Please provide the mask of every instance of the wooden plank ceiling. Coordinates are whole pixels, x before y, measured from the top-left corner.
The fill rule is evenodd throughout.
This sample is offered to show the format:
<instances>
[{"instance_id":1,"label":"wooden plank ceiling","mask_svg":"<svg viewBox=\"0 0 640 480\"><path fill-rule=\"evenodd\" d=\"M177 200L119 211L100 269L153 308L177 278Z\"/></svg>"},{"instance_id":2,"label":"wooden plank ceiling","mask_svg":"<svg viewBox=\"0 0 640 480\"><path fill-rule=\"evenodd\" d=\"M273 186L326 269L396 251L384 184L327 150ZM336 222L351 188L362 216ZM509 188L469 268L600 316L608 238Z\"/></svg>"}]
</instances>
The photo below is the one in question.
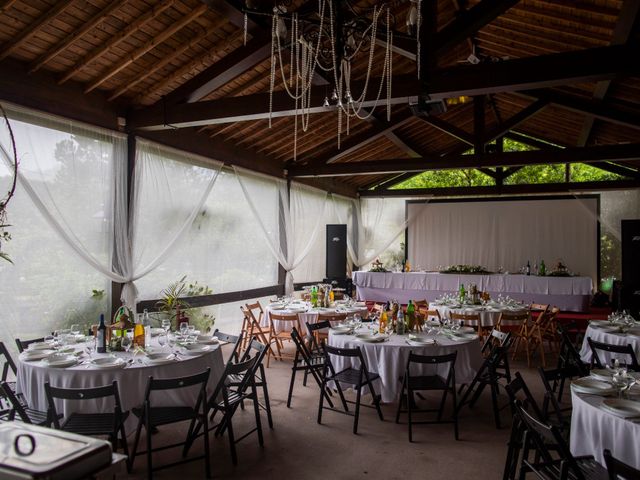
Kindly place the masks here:
<instances>
[{"instance_id":1,"label":"wooden plank ceiling","mask_svg":"<svg viewBox=\"0 0 640 480\"><path fill-rule=\"evenodd\" d=\"M405 99L424 93L416 79L414 43L400 39L393 57L397 101L389 122L382 107L369 120L353 120L341 137L341 149L337 145L337 112L312 113L307 131L298 130L297 161L293 163L294 116L274 118L270 129L267 121L270 59L270 19L249 17L247 45L243 44L243 5L235 0L0 0L0 72L14 78L10 88L0 83L0 99L17 101L31 97L37 84L46 110L74 116L73 100L96 105L126 119L128 132L271 173L292 172L303 177L314 177L313 172L331 172L331 166L361 162L370 170L361 175L357 167L342 168L349 173L318 184L347 194L407 176L392 166L405 160L443 163L439 158L459 158L461 153L505 135L534 137L566 148L581 147L579 159L638 181L640 150L636 146L640 129L639 5L638 0L528 0L512 1L476 0L438 0L436 47L426 46L436 65L429 93L436 99L468 91L477 94L474 102L449 106L446 112L428 117L414 116ZM398 31L406 32L405 20L410 4L409 0L397 0L392 3ZM477 167L497 179L496 163L477 149ZM315 78L316 102L321 102L330 88L322 77ZM295 0L288 9L317 9L315 0ZM355 63L351 77L360 81L366 76L366 62ZM383 61L383 48L378 46L372 76L379 77ZM242 106L259 116L236 122ZM472 51L482 60L477 66L463 63ZM54 100L56 88L65 94L66 103ZM545 163L545 153L526 162ZM392 170L371 168L372 162L379 162ZM358 6L373 6L374 0L360 0ZM622 152L613 148L620 144L633 144ZM281 93L284 85L277 79L275 89ZM177 131L166 125L174 123L182 128Z\"/></svg>"}]
</instances>

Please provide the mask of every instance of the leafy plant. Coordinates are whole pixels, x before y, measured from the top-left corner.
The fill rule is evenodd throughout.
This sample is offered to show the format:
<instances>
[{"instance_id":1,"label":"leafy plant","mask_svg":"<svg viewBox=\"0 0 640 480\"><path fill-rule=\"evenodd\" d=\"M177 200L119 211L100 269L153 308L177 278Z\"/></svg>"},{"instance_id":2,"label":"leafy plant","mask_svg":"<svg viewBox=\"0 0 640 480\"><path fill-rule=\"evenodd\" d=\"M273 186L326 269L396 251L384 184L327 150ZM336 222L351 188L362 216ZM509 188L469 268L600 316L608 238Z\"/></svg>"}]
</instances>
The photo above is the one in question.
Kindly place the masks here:
<instances>
[{"instance_id":1,"label":"leafy plant","mask_svg":"<svg viewBox=\"0 0 640 480\"><path fill-rule=\"evenodd\" d=\"M155 304L159 311L169 315L172 321L176 318L177 308L181 308L189 320L198 330L207 331L212 327L215 322L215 316L203 312L201 308L192 307L183 297L192 297L212 294L212 290L206 285L199 285L197 281L187 284L185 275L180 279L170 284L161 291L161 299Z\"/></svg>"}]
</instances>

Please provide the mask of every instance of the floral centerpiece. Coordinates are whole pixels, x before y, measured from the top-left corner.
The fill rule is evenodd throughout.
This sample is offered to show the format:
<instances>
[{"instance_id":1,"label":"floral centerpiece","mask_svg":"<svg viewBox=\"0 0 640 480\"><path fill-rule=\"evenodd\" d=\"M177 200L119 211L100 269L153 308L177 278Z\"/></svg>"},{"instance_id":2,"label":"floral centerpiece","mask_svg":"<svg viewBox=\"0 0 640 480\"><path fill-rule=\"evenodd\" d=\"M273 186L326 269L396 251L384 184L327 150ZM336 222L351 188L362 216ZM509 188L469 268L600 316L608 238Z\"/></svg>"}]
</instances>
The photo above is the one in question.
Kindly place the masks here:
<instances>
[{"instance_id":1,"label":"floral centerpiece","mask_svg":"<svg viewBox=\"0 0 640 480\"><path fill-rule=\"evenodd\" d=\"M461 265L452 265L443 269L438 273L453 273L476 274L484 274L491 273L484 266L476 265L465 265L459 264Z\"/></svg>"},{"instance_id":2,"label":"floral centerpiece","mask_svg":"<svg viewBox=\"0 0 640 480\"><path fill-rule=\"evenodd\" d=\"M384 268L384 267L381 261L377 258L376 259L372 264L372 269L371 267L370 272L388 272L388 270Z\"/></svg>"},{"instance_id":3,"label":"floral centerpiece","mask_svg":"<svg viewBox=\"0 0 640 480\"><path fill-rule=\"evenodd\" d=\"M558 260L556 264L552 270L547 274L548 276L561 277L570 277L574 275L562 261L563 260Z\"/></svg>"}]
</instances>

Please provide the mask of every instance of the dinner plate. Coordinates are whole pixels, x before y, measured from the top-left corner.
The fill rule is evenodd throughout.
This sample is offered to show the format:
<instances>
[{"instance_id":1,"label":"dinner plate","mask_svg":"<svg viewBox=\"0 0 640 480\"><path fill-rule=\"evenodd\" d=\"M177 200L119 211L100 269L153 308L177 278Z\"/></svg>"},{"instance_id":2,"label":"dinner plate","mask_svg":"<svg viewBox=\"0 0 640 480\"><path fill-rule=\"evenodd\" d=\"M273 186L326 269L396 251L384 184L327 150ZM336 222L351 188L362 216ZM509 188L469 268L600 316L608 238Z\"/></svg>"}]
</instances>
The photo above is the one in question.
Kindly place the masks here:
<instances>
[{"instance_id":1,"label":"dinner plate","mask_svg":"<svg viewBox=\"0 0 640 480\"><path fill-rule=\"evenodd\" d=\"M603 395L609 395L616 392L615 387L610 383L590 377L584 377L574 380L571 384L571 388L580 393Z\"/></svg>"},{"instance_id":2,"label":"dinner plate","mask_svg":"<svg viewBox=\"0 0 640 480\"><path fill-rule=\"evenodd\" d=\"M366 307L366 303L364 302L356 302L352 305L355 307L363 308Z\"/></svg>"},{"instance_id":3,"label":"dinner plate","mask_svg":"<svg viewBox=\"0 0 640 480\"><path fill-rule=\"evenodd\" d=\"M432 337L428 337L424 335L409 334L408 339L409 343L415 346L432 345L436 343L435 339Z\"/></svg>"},{"instance_id":4,"label":"dinner plate","mask_svg":"<svg viewBox=\"0 0 640 480\"><path fill-rule=\"evenodd\" d=\"M155 328L150 328L150 333L152 337L160 335L164 333L165 332L164 328L154 327Z\"/></svg>"},{"instance_id":5,"label":"dinner plate","mask_svg":"<svg viewBox=\"0 0 640 480\"><path fill-rule=\"evenodd\" d=\"M78 361L76 355L61 354L55 353L50 355L42 360L43 364L46 366L54 368L64 368L75 365Z\"/></svg>"},{"instance_id":6,"label":"dinner plate","mask_svg":"<svg viewBox=\"0 0 640 480\"><path fill-rule=\"evenodd\" d=\"M620 326L612 325L597 325L593 326L592 324L592 328L605 332L610 333L616 333L621 332L621 330Z\"/></svg>"},{"instance_id":7,"label":"dinner plate","mask_svg":"<svg viewBox=\"0 0 640 480\"><path fill-rule=\"evenodd\" d=\"M606 320L591 320L589 323L589 325L593 327L598 326L607 325L605 326L610 326L611 324L612 323Z\"/></svg>"},{"instance_id":8,"label":"dinner plate","mask_svg":"<svg viewBox=\"0 0 640 480\"><path fill-rule=\"evenodd\" d=\"M302 313L306 312L307 308L305 307L289 307L287 310L292 313Z\"/></svg>"},{"instance_id":9,"label":"dinner plate","mask_svg":"<svg viewBox=\"0 0 640 480\"><path fill-rule=\"evenodd\" d=\"M212 346L199 344L195 344L190 344L183 347L183 351L184 355L192 356L196 356L201 355L208 352L212 350Z\"/></svg>"},{"instance_id":10,"label":"dinner plate","mask_svg":"<svg viewBox=\"0 0 640 480\"><path fill-rule=\"evenodd\" d=\"M598 380L605 381L611 381L612 377L614 373L611 369L592 369L590 372L590 376ZM640 380L640 372L636 372L628 371L626 374Z\"/></svg>"},{"instance_id":11,"label":"dinner plate","mask_svg":"<svg viewBox=\"0 0 640 480\"><path fill-rule=\"evenodd\" d=\"M475 336L476 329L472 327L465 326L458 328L457 332L467 334L474 334Z\"/></svg>"},{"instance_id":12,"label":"dinner plate","mask_svg":"<svg viewBox=\"0 0 640 480\"><path fill-rule=\"evenodd\" d=\"M640 417L640 402L633 400L614 398L606 399L602 402L602 408L607 411L623 418L634 417Z\"/></svg>"},{"instance_id":13,"label":"dinner plate","mask_svg":"<svg viewBox=\"0 0 640 480\"><path fill-rule=\"evenodd\" d=\"M89 362L89 365L94 368L102 369L119 368L123 368L128 363L124 359L120 358L108 357L101 357L93 359Z\"/></svg>"},{"instance_id":14,"label":"dinner plate","mask_svg":"<svg viewBox=\"0 0 640 480\"><path fill-rule=\"evenodd\" d=\"M49 350L51 349L51 345L50 343L42 342L36 342L38 343L34 343L30 344L27 348L27 351L44 350Z\"/></svg>"},{"instance_id":15,"label":"dinner plate","mask_svg":"<svg viewBox=\"0 0 640 480\"><path fill-rule=\"evenodd\" d=\"M455 341L464 341L477 340L479 336L474 333L456 333L451 335L451 339Z\"/></svg>"},{"instance_id":16,"label":"dinner plate","mask_svg":"<svg viewBox=\"0 0 640 480\"><path fill-rule=\"evenodd\" d=\"M47 357L56 352L53 350L45 350L37 349L33 351L23 351L19 356L20 361L29 361L40 360Z\"/></svg>"},{"instance_id":17,"label":"dinner plate","mask_svg":"<svg viewBox=\"0 0 640 480\"><path fill-rule=\"evenodd\" d=\"M145 358L144 362L149 365L158 365L173 362L176 358L175 354L159 353L148 353Z\"/></svg>"},{"instance_id":18,"label":"dinner plate","mask_svg":"<svg viewBox=\"0 0 640 480\"><path fill-rule=\"evenodd\" d=\"M215 345L219 343L219 342L218 338L213 336L207 335L199 335L196 340L197 344L210 345Z\"/></svg>"},{"instance_id":19,"label":"dinner plate","mask_svg":"<svg viewBox=\"0 0 640 480\"><path fill-rule=\"evenodd\" d=\"M364 333L360 334L357 334L356 337L358 340L369 343L380 343L385 341L387 337L383 335L377 334Z\"/></svg>"},{"instance_id":20,"label":"dinner plate","mask_svg":"<svg viewBox=\"0 0 640 480\"><path fill-rule=\"evenodd\" d=\"M339 335L343 335L350 334L352 331L352 327L345 325L338 325L331 327L331 330L334 334Z\"/></svg>"}]
</instances>

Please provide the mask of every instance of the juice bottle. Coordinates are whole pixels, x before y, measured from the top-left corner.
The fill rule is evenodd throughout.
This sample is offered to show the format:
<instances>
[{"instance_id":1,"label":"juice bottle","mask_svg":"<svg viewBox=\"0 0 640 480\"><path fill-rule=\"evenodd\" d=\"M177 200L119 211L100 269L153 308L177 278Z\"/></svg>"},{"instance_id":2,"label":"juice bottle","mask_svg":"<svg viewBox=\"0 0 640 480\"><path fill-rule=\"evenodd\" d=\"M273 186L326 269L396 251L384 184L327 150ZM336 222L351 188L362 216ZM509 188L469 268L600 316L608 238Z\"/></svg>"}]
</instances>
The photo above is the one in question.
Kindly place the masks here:
<instances>
[{"instance_id":1,"label":"juice bottle","mask_svg":"<svg viewBox=\"0 0 640 480\"><path fill-rule=\"evenodd\" d=\"M145 329L142 323L141 319L138 318L135 324L134 331L134 345L143 348L145 347Z\"/></svg>"},{"instance_id":2,"label":"juice bottle","mask_svg":"<svg viewBox=\"0 0 640 480\"><path fill-rule=\"evenodd\" d=\"M379 321L379 333L385 333L386 328L388 320L387 313L386 311L382 311Z\"/></svg>"}]
</instances>

